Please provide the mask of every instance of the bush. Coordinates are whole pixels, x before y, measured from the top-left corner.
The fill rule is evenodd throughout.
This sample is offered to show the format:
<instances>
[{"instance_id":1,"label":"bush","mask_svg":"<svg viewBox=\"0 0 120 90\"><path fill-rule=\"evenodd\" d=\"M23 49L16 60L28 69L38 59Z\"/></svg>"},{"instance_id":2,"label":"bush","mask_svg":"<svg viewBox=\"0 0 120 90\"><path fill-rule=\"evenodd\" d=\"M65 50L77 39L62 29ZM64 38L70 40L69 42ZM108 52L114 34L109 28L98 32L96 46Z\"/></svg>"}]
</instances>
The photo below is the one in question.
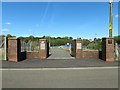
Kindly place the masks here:
<instances>
[{"instance_id":1,"label":"bush","mask_svg":"<svg viewBox=\"0 0 120 90\"><path fill-rule=\"evenodd\" d=\"M100 43L90 43L87 45L88 49L101 50L102 46L102 44Z\"/></svg>"}]
</instances>

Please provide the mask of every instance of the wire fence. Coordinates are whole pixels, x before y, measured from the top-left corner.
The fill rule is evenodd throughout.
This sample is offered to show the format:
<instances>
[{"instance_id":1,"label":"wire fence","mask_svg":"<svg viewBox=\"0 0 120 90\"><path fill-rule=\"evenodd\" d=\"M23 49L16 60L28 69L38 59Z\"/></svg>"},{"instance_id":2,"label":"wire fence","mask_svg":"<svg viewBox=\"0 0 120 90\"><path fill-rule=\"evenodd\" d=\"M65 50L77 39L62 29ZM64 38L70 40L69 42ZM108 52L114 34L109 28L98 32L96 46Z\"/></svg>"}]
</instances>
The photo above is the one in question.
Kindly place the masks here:
<instances>
[{"instance_id":1,"label":"wire fence","mask_svg":"<svg viewBox=\"0 0 120 90\"><path fill-rule=\"evenodd\" d=\"M21 40L21 52L27 51L31 52L32 51L39 51L39 41L38 40L34 41L32 41L26 42Z\"/></svg>"},{"instance_id":2,"label":"wire fence","mask_svg":"<svg viewBox=\"0 0 120 90\"><path fill-rule=\"evenodd\" d=\"M118 60L120 56L120 47L117 42L116 44L115 42L115 60Z\"/></svg>"},{"instance_id":3,"label":"wire fence","mask_svg":"<svg viewBox=\"0 0 120 90\"><path fill-rule=\"evenodd\" d=\"M82 46L82 49L85 50L98 50L102 51L102 49L101 48L91 47L86 46Z\"/></svg>"}]
</instances>

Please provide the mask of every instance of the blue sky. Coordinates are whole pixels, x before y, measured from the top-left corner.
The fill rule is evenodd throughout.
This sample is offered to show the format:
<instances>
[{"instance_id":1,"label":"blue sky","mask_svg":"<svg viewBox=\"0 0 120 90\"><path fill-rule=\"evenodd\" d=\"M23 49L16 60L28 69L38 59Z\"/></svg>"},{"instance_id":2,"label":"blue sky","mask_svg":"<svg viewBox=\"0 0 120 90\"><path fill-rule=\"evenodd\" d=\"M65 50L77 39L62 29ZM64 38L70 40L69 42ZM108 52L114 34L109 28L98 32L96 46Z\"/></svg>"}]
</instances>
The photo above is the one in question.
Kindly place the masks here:
<instances>
[{"instance_id":1,"label":"blue sky","mask_svg":"<svg viewBox=\"0 0 120 90\"><path fill-rule=\"evenodd\" d=\"M109 23L109 3L105 2L74 2L33 2L35 3L31 2L3 2L2 5L2 27L4 35L9 33L18 37L21 36L28 36L32 35L37 36L56 36L54 37L62 36L60 37L66 36L70 36L74 38L79 38L77 37L86 38L92 38L96 37L98 38L107 37L109 32L109 27L108 29ZM118 35L118 3L114 3L113 6L113 26L114 30L113 35Z\"/></svg>"}]
</instances>

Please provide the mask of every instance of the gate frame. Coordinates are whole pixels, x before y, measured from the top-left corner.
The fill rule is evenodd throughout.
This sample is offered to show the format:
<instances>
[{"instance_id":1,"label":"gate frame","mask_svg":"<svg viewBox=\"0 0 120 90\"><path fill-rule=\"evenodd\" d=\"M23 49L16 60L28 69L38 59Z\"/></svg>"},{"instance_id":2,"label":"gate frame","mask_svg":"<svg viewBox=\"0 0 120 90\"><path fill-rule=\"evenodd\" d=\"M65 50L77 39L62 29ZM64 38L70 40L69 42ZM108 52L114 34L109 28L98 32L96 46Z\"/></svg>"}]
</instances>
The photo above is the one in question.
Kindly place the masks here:
<instances>
[{"instance_id":1,"label":"gate frame","mask_svg":"<svg viewBox=\"0 0 120 90\"><path fill-rule=\"evenodd\" d=\"M3 42L3 48L1 50L2 55L1 60L5 60L6 62L7 58L7 37L6 36L2 36L1 39L2 44Z\"/></svg>"},{"instance_id":2,"label":"gate frame","mask_svg":"<svg viewBox=\"0 0 120 90\"><path fill-rule=\"evenodd\" d=\"M115 52L114 43L114 38L107 37L103 38L102 39L102 56L101 53L99 50L95 53L99 55L99 57L98 58L103 60L107 62L114 62L115 61L114 58L114 50ZM73 55L76 59L80 59L83 58L84 52L83 54L84 50L82 48L82 41L80 39L76 39L74 40L73 40L71 49L72 51L72 57ZM81 46L80 44L81 42ZM101 54L101 58L100 56Z\"/></svg>"}]
</instances>

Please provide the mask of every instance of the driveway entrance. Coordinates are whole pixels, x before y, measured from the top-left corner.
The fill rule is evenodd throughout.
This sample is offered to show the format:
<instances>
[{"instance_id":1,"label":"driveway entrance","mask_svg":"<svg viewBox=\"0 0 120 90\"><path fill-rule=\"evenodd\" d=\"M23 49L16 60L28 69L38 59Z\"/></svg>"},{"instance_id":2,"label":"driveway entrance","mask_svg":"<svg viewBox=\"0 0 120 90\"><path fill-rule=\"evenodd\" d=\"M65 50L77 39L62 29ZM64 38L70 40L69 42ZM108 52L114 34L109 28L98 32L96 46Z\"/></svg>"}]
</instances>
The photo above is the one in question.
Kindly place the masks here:
<instances>
[{"instance_id":1,"label":"driveway entrance","mask_svg":"<svg viewBox=\"0 0 120 90\"><path fill-rule=\"evenodd\" d=\"M51 48L50 51L50 57L49 55L48 59L75 59L75 57L73 57L70 55L70 51L68 49L60 48Z\"/></svg>"}]
</instances>

